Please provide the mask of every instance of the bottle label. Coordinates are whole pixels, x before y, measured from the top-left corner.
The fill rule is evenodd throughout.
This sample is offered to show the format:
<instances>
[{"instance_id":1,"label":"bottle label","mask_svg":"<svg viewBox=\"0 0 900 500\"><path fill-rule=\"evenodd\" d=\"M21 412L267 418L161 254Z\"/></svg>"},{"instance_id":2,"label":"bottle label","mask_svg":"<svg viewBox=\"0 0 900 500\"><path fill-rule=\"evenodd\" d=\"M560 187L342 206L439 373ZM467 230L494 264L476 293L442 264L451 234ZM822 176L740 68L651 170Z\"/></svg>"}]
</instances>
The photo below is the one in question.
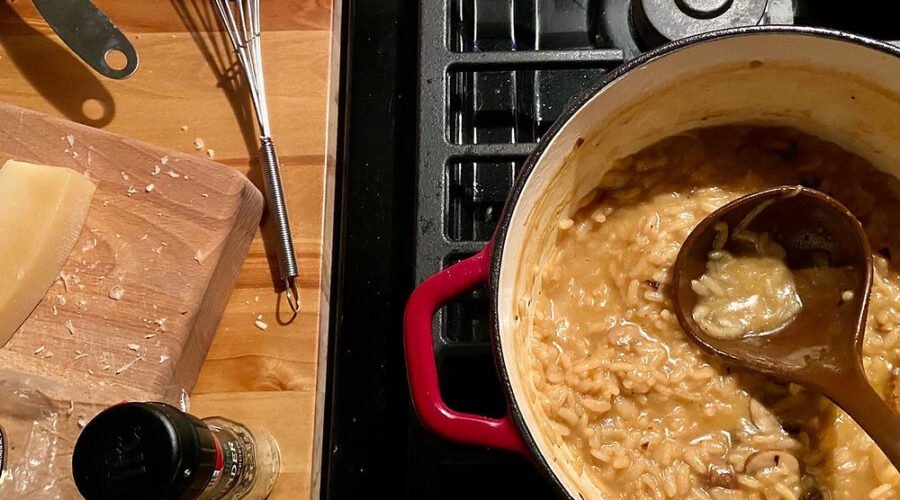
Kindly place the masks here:
<instances>
[{"instance_id":1,"label":"bottle label","mask_svg":"<svg viewBox=\"0 0 900 500\"><path fill-rule=\"evenodd\" d=\"M227 429L213 425L208 426L214 437L216 446L216 463L212 476L201 497L213 499L222 498L236 486L244 472L245 466L244 448L240 444L237 437Z\"/></svg>"}]
</instances>

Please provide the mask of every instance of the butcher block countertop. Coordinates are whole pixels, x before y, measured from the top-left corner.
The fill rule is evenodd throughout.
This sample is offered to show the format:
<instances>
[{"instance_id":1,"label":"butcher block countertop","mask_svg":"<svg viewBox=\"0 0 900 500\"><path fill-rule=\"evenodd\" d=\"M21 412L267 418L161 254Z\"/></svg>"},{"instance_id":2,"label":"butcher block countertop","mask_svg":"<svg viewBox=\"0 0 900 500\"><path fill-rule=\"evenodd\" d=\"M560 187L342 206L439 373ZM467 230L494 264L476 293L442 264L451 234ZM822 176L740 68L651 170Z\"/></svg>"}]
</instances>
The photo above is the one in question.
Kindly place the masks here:
<instances>
[{"instance_id":1,"label":"butcher block countertop","mask_svg":"<svg viewBox=\"0 0 900 500\"><path fill-rule=\"evenodd\" d=\"M307 498L318 495L319 450L324 382L320 376L327 326L332 226L334 108L336 79L329 79L333 65L332 6L330 0L283 0L262 3L262 41L273 133L282 163L282 174L300 268L301 313L290 322L286 305L275 292L263 237L257 232L192 395L191 412L201 417L216 414L271 431L282 446L282 473L272 498ZM212 0L94 0L133 42L141 60L139 70L129 79L115 82L92 71L61 43L27 0L0 3L0 101L97 127L187 154L210 157L249 176L258 187L262 186L255 160L257 146L247 96L236 83L234 60L214 13Z\"/></svg>"}]
</instances>

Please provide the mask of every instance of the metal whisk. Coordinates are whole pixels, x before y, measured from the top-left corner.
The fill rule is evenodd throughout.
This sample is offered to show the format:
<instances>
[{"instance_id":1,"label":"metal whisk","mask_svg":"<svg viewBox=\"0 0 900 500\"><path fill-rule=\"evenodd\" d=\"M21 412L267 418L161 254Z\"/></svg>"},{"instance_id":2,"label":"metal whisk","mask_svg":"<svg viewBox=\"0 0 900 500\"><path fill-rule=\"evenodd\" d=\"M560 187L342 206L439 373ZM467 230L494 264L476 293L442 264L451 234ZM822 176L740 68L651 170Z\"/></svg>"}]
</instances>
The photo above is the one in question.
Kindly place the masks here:
<instances>
[{"instance_id":1,"label":"metal whisk","mask_svg":"<svg viewBox=\"0 0 900 500\"><path fill-rule=\"evenodd\" d=\"M260 39L260 0L215 0L219 15L243 70L249 88L259 127L261 146L259 152L259 158L263 176L266 201L271 222L275 227L278 237L278 261L280 277L283 281L289 305L294 312L299 312L299 300L295 281L298 275L298 270L281 180L278 160L271 135L263 72Z\"/></svg>"}]
</instances>

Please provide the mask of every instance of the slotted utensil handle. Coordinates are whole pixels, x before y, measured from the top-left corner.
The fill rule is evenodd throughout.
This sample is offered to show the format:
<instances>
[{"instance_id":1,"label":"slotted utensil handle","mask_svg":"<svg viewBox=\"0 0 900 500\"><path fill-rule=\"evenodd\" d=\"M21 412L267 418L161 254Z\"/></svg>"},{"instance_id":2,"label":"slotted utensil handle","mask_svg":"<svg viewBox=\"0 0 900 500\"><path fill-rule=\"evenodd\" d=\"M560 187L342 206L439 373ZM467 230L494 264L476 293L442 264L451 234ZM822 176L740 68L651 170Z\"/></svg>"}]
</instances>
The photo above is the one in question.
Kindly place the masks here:
<instances>
[{"instance_id":1,"label":"slotted utensil handle","mask_svg":"<svg viewBox=\"0 0 900 500\"><path fill-rule=\"evenodd\" d=\"M99 73L110 78L121 79L131 76L137 70L139 60L134 47L109 18L89 0L33 0L37 9L57 35L86 63ZM112 68L106 59L109 52L119 52L125 57L125 65L120 68Z\"/></svg>"}]
</instances>

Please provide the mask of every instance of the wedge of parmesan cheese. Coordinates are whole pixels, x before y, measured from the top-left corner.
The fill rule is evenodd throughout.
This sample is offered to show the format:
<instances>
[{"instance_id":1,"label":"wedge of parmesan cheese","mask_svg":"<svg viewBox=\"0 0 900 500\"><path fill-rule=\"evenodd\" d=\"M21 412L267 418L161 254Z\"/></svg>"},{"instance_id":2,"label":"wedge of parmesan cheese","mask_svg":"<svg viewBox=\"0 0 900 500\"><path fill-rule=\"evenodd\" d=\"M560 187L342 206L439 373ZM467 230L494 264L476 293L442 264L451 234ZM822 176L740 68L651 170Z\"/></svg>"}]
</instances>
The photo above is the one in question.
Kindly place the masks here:
<instances>
[{"instance_id":1,"label":"wedge of parmesan cheese","mask_svg":"<svg viewBox=\"0 0 900 500\"><path fill-rule=\"evenodd\" d=\"M10 160L0 168L0 284L0 346L5 345L45 295L60 273L79 236L87 215L96 186L86 176L69 168L45 166Z\"/></svg>"}]
</instances>

